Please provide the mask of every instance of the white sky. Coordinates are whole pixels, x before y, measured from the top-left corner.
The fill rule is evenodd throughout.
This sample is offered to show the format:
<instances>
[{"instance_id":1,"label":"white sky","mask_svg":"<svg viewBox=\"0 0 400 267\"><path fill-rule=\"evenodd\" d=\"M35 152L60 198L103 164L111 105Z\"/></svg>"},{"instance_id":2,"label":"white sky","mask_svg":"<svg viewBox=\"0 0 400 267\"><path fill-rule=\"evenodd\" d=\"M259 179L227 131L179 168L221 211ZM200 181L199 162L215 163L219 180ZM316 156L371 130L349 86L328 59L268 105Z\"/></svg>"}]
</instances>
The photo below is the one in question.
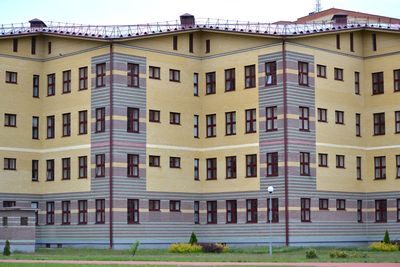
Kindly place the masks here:
<instances>
[{"instance_id":1,"label":"white sky","mask_svg":"<svg viewBox=\"0 0 400 267\"><path fill-rule=\"evenodd\" d=\"M190 13L199 18L216 18L245 21L260 22L274 22L280 20L288 20L292 21L313 11L315 6L315 0L186 0L62 0L0 0L0 24L26 22L33 18L38 18L44 21L69 22L84 24L108 25L113 24L134 24L169 21L178 19L181 14ZM400 0L321 0L323 10L333 7L392 17L400 18Z\"/></svg>"}]
</instances>

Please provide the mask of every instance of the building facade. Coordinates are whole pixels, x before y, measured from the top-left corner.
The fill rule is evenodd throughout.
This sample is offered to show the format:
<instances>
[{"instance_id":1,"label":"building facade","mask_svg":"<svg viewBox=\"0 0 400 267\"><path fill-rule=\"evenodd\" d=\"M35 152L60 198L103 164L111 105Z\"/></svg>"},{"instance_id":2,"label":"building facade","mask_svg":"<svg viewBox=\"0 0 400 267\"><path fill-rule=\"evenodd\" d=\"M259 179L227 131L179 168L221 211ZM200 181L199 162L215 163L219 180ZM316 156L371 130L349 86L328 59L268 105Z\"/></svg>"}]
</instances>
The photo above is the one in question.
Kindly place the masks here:
<instances>
[{"instance_id":1,"label":"building facade","mask_svg":"<svg viewBox=\"0 0 400 267\"><path fill-rule=\"evenodd\" d=\"M139 239L143 246L157 247L176 242L185 242L194 231L201 242L223 242L233 245L254 245L268 242L268 186L272 185L272 241L278 245L364 243L381 239L386 228L396 240L400 237L400 38L398 26L370 21L366 24L338 21L329 23L281 24L196 23L191 15L185 14L179 24L95 27L47 25L38 19L25 26L4 28L0 40L0 158L5 166L0 169L0 206L35 209L36 246L83 246L124 248ZM22 249L27 246L18 239L11 244ZM5 219L0 227L10 227Z\"/></svg>"}]
</instances>

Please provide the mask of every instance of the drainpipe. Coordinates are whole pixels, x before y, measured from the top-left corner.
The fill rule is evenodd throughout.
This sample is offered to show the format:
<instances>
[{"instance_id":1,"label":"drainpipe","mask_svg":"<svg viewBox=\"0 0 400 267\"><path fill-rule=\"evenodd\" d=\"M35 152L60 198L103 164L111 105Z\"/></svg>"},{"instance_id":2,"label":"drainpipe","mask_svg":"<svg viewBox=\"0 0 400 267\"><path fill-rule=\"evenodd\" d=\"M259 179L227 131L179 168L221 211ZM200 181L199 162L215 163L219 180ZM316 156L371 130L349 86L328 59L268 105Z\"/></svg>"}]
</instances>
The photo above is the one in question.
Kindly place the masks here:
<instances>
[{"instance_id":1,"label":"drainpipe","mask_svg":"<svg viewBox=\"0 0 400 267\"><path fill-rule=\"evenodd\" d=\"M282 55L283 67L282 65L283 71L283 97L284 119L284 168L285 200L285 243L287 247L289 244L289 213L288 178L288 137L287 108L287 83L286 60L286 42L285 37L282 41Z\"/></svg>"},{"instance_id":2,"label":"drainpipe","mask_svg":"<svg viewBox=\"0 0 400 267\"><path fill-rule=\"evenodd\" d=\"M109 54L110 66L110 81L109 79L110 85L109 97L110 101L110 135L109 139L110 149L109 172L109 246L112 250L113 246L113 44L111 41L110 46Z\"/></svg>"}]
</instances>

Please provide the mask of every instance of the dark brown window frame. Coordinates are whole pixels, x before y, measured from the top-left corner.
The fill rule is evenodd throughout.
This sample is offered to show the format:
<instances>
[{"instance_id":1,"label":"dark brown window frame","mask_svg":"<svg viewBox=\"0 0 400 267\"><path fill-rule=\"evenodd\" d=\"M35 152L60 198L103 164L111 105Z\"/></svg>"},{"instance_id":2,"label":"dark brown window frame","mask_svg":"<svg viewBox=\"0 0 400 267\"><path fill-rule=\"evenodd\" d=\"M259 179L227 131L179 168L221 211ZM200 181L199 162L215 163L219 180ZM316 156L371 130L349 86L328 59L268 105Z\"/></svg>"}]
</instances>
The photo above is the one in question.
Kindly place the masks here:
<instances>
[{"instance_id":1,"label":"dark brown window frame","mask_svg":"<svg viewBox=\"0 0 400 267\"><path fill-rule=\"evenodd\" d=\"M216 94L216 72L209 72L205 74L206 76L206 95L215 94Z\"/></svg>"},{"instance_id":2,"label":"dark brown window frame","mask_svg":"<svg viewBox=\"0 0 400 267\"><path fill-rule=\"evenodd\" d=\"M353 52L354 52L354 35L351 31L349 35L350 47L350 51Z\"/></svg>"},{"instance_id":3,"label":"dark brown window frame","mask_svg":"<svg viewBox=\"0 0 400 267\"><path fill-rule=\"evenodd\" d=\"M88 67L86 66L84 67L80 67L79 70L79 90L84 90L88 89Z\"/></svg>"},{"instance_id":4,"label":"dark brown window frame","mask_svg":"<svg viewBox=\"0 0 400 267\"><path fill-rule=\"evenodd\" d=\"M140 87L140 83L139 74L140 73L139 68L140 70L139 64L133 63L127 63L127 87L131 87L138 88Z\"/></svg>"},{"instance_id":5,"label":"dark brown window frame","mask_svg":"<svg viewBox=\"0 0 400 267\"><path fill-rule=\"evenodd\" d=\"M372 49L373 51L377 51L377 38L376 33L372 33L371 35L372 41Z\"/></svg>"},{"instance_id":6,"label":"dark brown window frame","mask_svg":"<svg viewBox=\"0 0 400 267\"><path fill-rule=\"evenodd\" d=\"M40 88L40 76L38 75L33 75L32 86L32 97L35 98L39 98Z\"/></svg>"},{"instance_id":7,"label":"dark brown window frame","mask_svg":"<svg viewBox=\"0 0 400 267\"><path fill-rule=\"evenodd\" d=\"M200 180L200 176L199 172L200 166L199 167L200 163L200 160L197 158L195 158L194 161L194 179L195 181L199 181Z\"/></svg>"},{"instance_id":8,"label":"dark brown window frame","mask_svg":"<svg viewBox=\"0 0 400 267\"><path fill-rule=\"evenodd\" d=\"M87 156L79 156L78 159L78 179L87 178L87 172L88 174L87 167Z\"/></svg>"},{"instance_id":9,"label":"dark brown window frame","mask_svg":"<svg viewBox=\"0 0 400 267\"><path fill-rule=\"evenodd\" d=\"M180 116L181 118L181 113L175 112L170 112L170 124L173 125L181 125L181 121Z\"/></svg>"},{"instance_id":10,"label":"dark brown window frame","mask_svg":"<svg viewBox=\"0 0 400 267\"><path fill-rule=\"evenodd\" d=\"M278 118L277 111L277 106L269 106L271 107L266 107L266 132L275 131L277 131L278 130L277 125L277 116ZM270 123L271 127L267 127Z\"/></svg>"},{"instance_id":11,"label":"dark brown window frame","mask_svg":"<svg viewBox=\"0 0 400 267\"><path fill-rule=\"evenodd\" d=\"M257 154L249 154L251 155L246 155L246 178L250 178L257 177L257 172L258 174L257 167Z\"/></svg>"},{"instance_id":12,"label":"dark brown window frame","mask_svg":"<svg viewBox=\"0 0 400 267\"><path fill-rule=\"evenodd\" d=\"M200 202L198 201L194 201L194 207L193 205L194 215L194 224L200 224Z\"/></svg>"},{"instance_id":13,"label":"dark brown window frame","mask_svg":"<svg viewBox=\"0 0 400 267\"><path fill-rule=\"evenodd\" d=\"M175 35L173 37L173 50L178 50L178 37L179 36Z\"/></svg>"},{"instance_id":14,"label":"dark brown window frame","mask_svg":"<svg viewBox=\"0 0 400 267\"><path fill-rule=\"evenodd\" d=\"M245 68L244 72L245 76L245 89L253 88L256 87L256 68L254 64L253 65L249 65L244 67Z\"/></svg>"},{"instance_id":15,"label":"dark brown window frame","mask_svg":"<svg viewBox=\"0 0 400 267\"><path fill-rule=\"evenodd\" d=\"M96 64L96 88L105 87L106 85L106 63L98 63L100 64Z\"/></svg>"},{"instance_id":16,"label":"dark brown window frame","mask_svg":"<svg viewBox=\"0 0 400 267\"><path fill-rule=\"evenodd\" d=\"M310 157L310 153L308 152L300 152L300 162L299 160L300 166L300 176L310 176L311 174L310 161L311 161Z\"/></svg>"},{"instance_id":17,"label":"dark brown window frame","mask_svg":"<svg viewBox=\"0 0 400 267\"><path fill-rule=\"evenodd\" d=\"M383 112L379 112L381 113L375 113L373 114L374 132L374 136L383 135L385 135L385 113Z\"/></svg>"},{"instance_id":18,"label":"dark brown window frame","mask_svg":"<svg viewBox=\"0 0 400 267\"><path fill-rule=\"evenodd\" d=\"M311 222L311 199L309 198L301 198L300 201L300 206L301 222Z\"/></svg>"},{"instance_id":19,"label":"dark brown window frame","mask_svg":"<svg viewBox=\"0 0 400 267\"><path fill-rule=\"evenodd\" d=\"M400 222L400 198L398 198L397 200L396 198L397 207L396 212L397 222Z\"/></svg>"},{"instance_id":20,"label":"dark brown window frame","mask_svg":"<svg viewBox=\"0 0 400 267\"><path fill-rule=\"evenodd\" d=\"M71 70L67 70L62 72L62 92L63 94L70 93L71 93Z\"/></svg>"},{"instance_id":21,"label":"dark brown window frame","mask_svg":"<svg viewBox=\"0 0 400 267\"><path fill-rule=\"evenodd\" d=\"M34 55L36 54L36 36L32 36L31 39L31 54Z\"/></svg>"},{"instance_id":22,"label":"dark brown window frame","mask_svg":"<svg viewBox=\"0 0 400 267\"><path fill-rule=\"evenodd\" d=\"M309 69L308 62L303 62L299 61L298 64L298 84L302 86L308 86L309 84Z\"/></svg>"},{"instance_id":23,"label":"dark brown window frame","mask_svg":"<svg viewBox=\"0 0 400 267\"><path fill-rule=\"evenodd\" d=\"M46 181L54 181L55 169L55 163L54 159L49 159L47 160L46 161Z\"/></svg>"},{"instance_id":24,"label":"dark brown window frame","mask_svg":"<svg viewBox=\"0 0 400 267\"><path fill-rule=\"evenodd\" d=\"M395 111L395 132L396 134L400 133L400 111Z\"/></svg>"},{"instance_id":25,"label":"dark brown window frame","mask_svg":"<svg viewBox=\"0 0 400 267\"><path fill-rule=\"evenodd\" d=\"M345 167L345 155L336 155L336 168L339 168L344 169Z\"/></svg>"},{"instance_id":26,"label":"dark brown window frame","mask_svg":"<svg viewBox=\"0 0 400 267\"><path fill-rule=\"evenodd\" d=\"M376 72L371 74L372 82L372 95L383 94L384 92L384 72L382 71L380 72Z\"/></svg>"},{"instance_id":27,"label":"dark brown window frame","mask_svg":"<svg viewBox=\"0 0 400 267\"><path fill-rule=\"evenodd\" d=\"M322 108L318 108L317 110L318 114L318 122L327 122L327 109Z\"/></svg>"},{"instance_id":28,"label":"dark brown window frame","mask_svg":"<svg viewBox=\"0 0 400 267\"><path fill-rule=\"evenodd\" d=\"M61 174L62 180L70 180L71 178L71 159L69 158L62 158L61 163L62 161L62 176Z\"/></svg>"},{"instance_id":29,"label":"dark brown window frame","mask_svg":"<svg viewBox=\"0 0 400 267\"><path fill-rule=\"evenodd\" d=\"M357 221L358 223L362 223L363 221L363 213L362 209L363 203L362 205L362 200L357 200Z\"/></svg>"},{"instance_id":30,"label":"dark brown window frame","mask_svg":"<svg viewBox=\"0 0 400 267\"><path fill-rule=\"evenodd\" d=\"M15 114L5 113L4 116L4 126L7 127L17 127L17 115Z\"/></svg>"},{"instance_id":31,"label":"dark brown window frame","mask_svg":"<svg viewBox=\"0 0 400 267\"><path fill-rule=\"evenodd\" d=\"M318 166L321 167L328 167L328 154L324 153L318 153Z\"/></svg>"},{"instance_id":32,"label":"dark brown window frame","mask_svg":"<svg viewBox=\"0 0 400 267\"><path fill-rule=\"evenodd\" d=\"M279 223L279 199L277 198L272 198L272 218L272 223ZM267 223L269 223L270 222L269 213L270 212L270 208L269 204L270 200L271 199L267 198Z\"/></svg>"},{"instance_id":33,"label":"dark brown window frame","mask_svg":"<svg viewBox=\"0 0 400 267\"><path fill-rule=\"evenodd\" d=\"M78 112L78 129L79 135L87 134L88 130L88 114L87 110L83 110Z\"/></svg>"},{"instance_id":34,"label":"dark brown window frame","mask_svg":"<svg viewBox=\"0 0 400 267\"><path fill-rule=\"evenodd\" d=\"M276 61L265 62L265 87L272 86L277 84L277 65Z\"/></svg>"},{"instance_id":35,"label":"dark brown window frame","mask_svg":"<svg viewBox=\"0 0 400 267\"><path fill-rule=\"evenodd\" d=\"M169 206L170 212L180 212L181 210L181 201L179 200L170 200L169 202Z\"/></svg>"},{"instance_id":36,"label":"dark brown window frame","mask_svg":"<svg viewBox=\"0 0 400 267\"><path fill-rule=\"evenodd\" d=\"M180 82L180 70L172 69L170 69L169 72L169 81L174 82Z\"/></svg>"},{"instance_id":37,"label":"dark brown window frame","mask_svg":"<svg viewBox=\"0 0 400 267\"><path fill-rule=\"evenodd\" d=\"M387 200L385 199L379 199L375 200L375 222L378 223L386 223L387 221Z\"/></svg>"},{"instance_id":38,"label":"dark brown window frame","mask_svg":"<svg viewBox=\"0 0 400 267\"><path fill-rule=\"evenodd\" d=\"M37 140L39 139L40 128L39 127L40 120L38 116L33 116L32 119L32 139Z\"/></svg>"},{"instance_id":39,"label":"dark brown window frame","mask_svg":"<svg viewBox=\"0 0 400 267\"><path fill-rule=\"evenodd\" d=\"M95 111L96 120L95 123L95 131L96 133L105 132L105 120L106 112L105 107L99 107L101 108L96 108Z\"/></svg>"},{"instance_id":40,"label":"dark brown window frame","mask_svg":"<svg viewBox=\"0 0 400 267\"><path fill-rule=\"evenodd\" d=\"M199 75L198 73L194 73L193 76L193 89L194 87L193 92L194 96L199 96Z\"/></svg>"},{"instance_id":41,"label":"dark brown window frame","mask_svg":"<svg viewBox=\"0 0 400 267\"><path fill-rule=\"evenodd\" d=\"M16 78L18 78L18 74L17 72L7 71L5 73L5 82L8 83L13 84L17 84L18 79Z\"/></svg>"},{"instance_id":42,"label":"dark brown window frame","mask_svg":"<svg viewBox=\"0 0 400 267\"><path fill-rule=\"evenodd\" d=\"M190 33L189 36L189 52L192 53L194 52L194 38L193 33Z\"/></svg>"},{"instance_id":43,"label":"dark brown window frame","mask_svg":"<svg viewBox=\"0 0 400 267\"><path fill-rule=\"evenodd\" d=\"M257 115L255 107L254 109L246 109L245 112L245 133L247 134L252 133L256 133L257 131Z\"/></svg>"},{"instance_id":44,"label":"dark brown window frame","mask_svg":"<svg viewBox=\"0 0 400 267\"><path fill-rule=\"evenodd\" d=\"M62 201L61 204L61 208L62 212L61 217L62 218L61 223L63 225L70 225L71 221L71 201Z\"/></svg>"},{"instance_id":45,"label":"dark brown window frame","mask_svg":"<svg viewBox=\"0 0 400 267\"><path fill-rule=\"evenodd\" d=\"M346 210L346 200L344 199L336 199L336 210Z\"/></svg>"},{"instance_id":46,"label":"dark brown window frame","mask_svg":"<svg viewBox=\"0 0 400 267\"><path fill-rule=\"evenodd\" d=\"M149 122L155 122L160 123L160 110L149 110Z\"/></svg>"},{"instance_id":47,"label":"dark brown window frame","mask_svg":"<svg viewBox=\"0 0 400 267\"><path fill-rule=\"evenodd\" d=\"M225 135L229 136L230 135L236 135L236 112L234 111L230 112L225 112Z\"/></svg>"},{"instance_id":48,"label":"dark brown window frame","mask_svg":"<svg viewBox=\"0 0 400 267\"><path fill-rule=\"evenodd\" d=\"M362 180L362 157L358 156L356 156L356 179L358 180Z\"/></svg>"},{"instance_id":49,"label":"dark brown window frame","mask_svg":"<svg viewBox=\"0 0 400 267\"><path fill-rule=\"evenodd\" d=\"M161 204L160 200L150 199L149 200L149 211L160 211Z\"/></svg>"},{"instance_id":50,"label":"dark brown window frame","mask_svg":"<svg viewBox=\"0 0 400 267\"><path fill-rule=\"evenodd\" d=\"M161 68L159 67L153 66L149 66L149 78L152 79L160 80L161 78Z\"/></svg>"},{"instance_id":51,"label":"dark brown window frame","mask_svg":"<svg viewBox=\"0 0 400 267\"><path fill-rule=\"evenodd\" d=\"M206 42L206 47L205 45L206 49L205 47L205 53L210 53L211 46L210 41L210 39L207 39Z\"/></svg>"},{"instance_id":52,"label":"dark brown window frame","mask_svg":"<svg viewBox=\"0 0 400 267\"><path fill-rule=\"evenodd\" d=\"M339 81L344 81L344 70L341 68L339 68L335 67L334 70L334 80Z\"/></svg>"},{"instance_id":53,"label":"dark brown window frame","mask_svg":"<svg viewBox=\"0 0 400 267\"><path fill-rule=\"evenodd\" d=\"M216 130L217 124L216 126L217 121L216 118L216 114L210 114L206 115L206 136L207 138L211 138L216 137Z\"/></svg>"},{"instance_id":54,"label":"dark brown window frame","mask_svg":"<svg viewBox=\"0 0 400 267\"><path fill-rule=\"evenodd\" d=\"M384 156L378 156L374 157L374 179L377 180L382 180L386 179L386 157Z\"/></svg>"},{"instance_id":55,"label":"dark brown window frame","mask_svg":"<svg viewBox=\"0 0 400 267\"><path fill-rule=\"evenodd\" d=\"M355 93L356 95L360 95L360 72L356 72L358 71L354 72L354 79Z\"/></svg>"},{"instance_id":56,"label":"dark brown window frame","mask_svg":"<svg viewBox=\"0 0 400 267\"><path fill-rule=\"evenodd\" d=\"M96 154L95 157L95 176L96 178L100 178L105 177L105 163L106 159L105 158L105 154Z\"/></svg>"},{"instance_id":57,"label":"dark brown window frame","mask_svg":"<svg viewBox=\"0 0 400 267\"><path fill-rule=\"evenodd\" d=\"M47 75L47 96L53 96L55 95L56 77L55 73L52 73Z\"/></svg>"},{"instance_id":58,"label":"dark brown window frame","mask_svg":"<svg viewBox=\"0 0 400 267\"><path fill-rule=\"evenodd\" d=\"M140 172L139 165L140 161L139 156L138 154L127 154L127 177L139 178Z\"/></svg>"},{"instance_id":59,"label":"dark brown window frame","mask_svg":"<svg viewBox=\"0 0 400 267\"><path fill-rule=\"evenodd\" d=\"M229 224L236 224L237 222L237 200L226 200L226 223Z\"/></svg>"},{"instance_id":60,"label":"dark brown window frame","mask_svg":"<svg viewBox=\"0 0 400 267\"><path fill-rule=\"evenodd\" d=\"M13 52L18 52L18 38L13 38Z\"/></svg>"},{"instance_id":61,"label":"dark brown window frame","mask_svg":"<svg viewBox=\"0 0 400 267\"><path fill-rule=\"evenodd\" d=\"M300 124L299 131L310 131L310 119L309 121L310 114L310 110L308 107L300 106L299 109L299 118Z\"/></svg>"},{"instance_id":62,"label":"dark brown window frame","mask_svg":"<svg viewBox=\"0 0 400 267\"><path fill-rule=\"evenodd\" d=\"M4 160L4 170L16 170L16 158L9 158L5 157Z\"/></svg>"},{"instance_id":63,"label":"dark brown window frame","mask_svg":"<svg viewBox=\"0 0 400 267\"><path fill-rule=\"evenodd\" d=\"M139 224L140 222L140 212L139 199L127 199L127 223L130 224Z\"/></svg>"},{"instance_id":64,"label":"dark brown window frame","mask_svg":"<svg viewBox=\"0 0 400 267\"><path fill-rule=\"evenodd\" d=\"M278 162L279 164L278 152L270 152L266 154L266 176L269 177L278 176L279 174L279 169Z\"/></svg>"},{"instance_id":65,"label":"dark brown window frame","mask_svg":"<svg viewBox=\"0 0 400 267\"><path fill-rule=\"evenodd\" d=\"M323 65L317 64L317 77L322 78L327 78L327 70L326 65Z\"/></svg>"},{"instance_id":66,"label":"dark brown window frame","mask_svg":"<svg viewBox=\"0 0 400 267\"><path fill-rule=\"evenodd\" d=\"M46 120L47 122L47 139L51 139L55 138L55 116L53 115L49 116L48 115Z\"/></svg>"},{"instance_id":67,"label":"dark brown window frame","mask_svg":"<svg viewBox=\"0 0 400 267\"><path fill-rule=\"evenodd\" d=\"M66 113L62 114L62 137L66 137L71 136L71 113Z\"/></svg>"},{"instance_id":68,"label":"dark brown window frame","mask_svg":"<svg viewBox=\"0 0 400 267\"><path fill-rule=\"evenodd\" d=\"M98 224L105 224L105 199L95 199L95 223Z\"/></svg>"},{"instance_id":69,"label":"dark brown window frame","mask_svg":"<svg viewBox=\"0 0 400 267\"><path fill-rule=\"evenodd\" d=\"M396 179L399 179L400 177L400 155L396 155L396 159L395 157L396 163Z\"/></svg>"},{"instance_id":70,"label":"dark brown window frame","mask_svg":"<svg viewBox=\"0 0 400 267\"><path fill-rule=\"evenodd\" d=\"M355 126L356 130L355 128L356 135L357 137L361 137L361 115L360 113L356 113L355 116Z\"/></svg>"},{"instance_id":71,"label":"dark brown window frame","mask_svg":"<svg viewBox=\"0 0 400 267\"><path fill-rule=\"evenodd\" d=\"M226 179L233 179L237 178L237 163L236 156L228 156L225 158L226 166Z\"/></svg>"},{"instance_id":72,"label":"dark brown window frame","mask_svg":"<svg viewBox=\"0 0 400 267\"><path fill-rule=\"evenodd\" d=\"M258 200L256 199L246 199L246 223L257 223L258 221Z\"/></svg>"},{"instance_id":73,"label":"dark brown window frame","mask_svg":"<svg viewBox=\"0 0 400 267\"><path fill-rule=\"evenodd\" d=\"M232 69L225 69L225 92L235 91L236 87L235 70L235 68L230 68Z\"/></svg>"},{"instance_id":74,"label":"dark brown window frame","mask_svg":"<svg viewBox=\"0 0 400 267\"><path fill-rule=\"evenodd\" d=\"M88 201L86 200L78 200L78 224L87 224L88 222Z\"/></svg>"},{"instance_id":75,"label":"dark brown window frame","mask_svg":"<svg viewBox=\"0 0 400 267\"><path fill-rule=\"evenodd\" d=\"M344 124L344 111L335 110L335 124L345 125Z\"/></svg>"},{"instance_id":76,"label":"dark brown window frame","mask_svg":"<svg viewBox=\"0 0 400 267\"><path fill-rule=\"evenodd\" d=\"M140 131L140 112L139 108L127 107L127 132L132 133L139 133Z\"/></svg>"},{"instance_id":77,"label":"dark brown window frame","mask_svg":"<svg viewBox=\"0 0 400 267\"><path fill-rule=\"evenodd\" d=\"M217 180L217 158L208 158L206 159L207 175L207 180Z\"/></svg>"},{"instance_id":78,"label":"dark brown window frame","mask_svg":"<svg viewBox=\"0 0 400 267\"><path fill-rule=\"evenodd\" d=\"M50 201L46 202L46 224L49 225L54 225L55 221L55 202L53 201Z\"/></svg>"},{"instance_id":79,"label":"dark brown window frame","mask_svg":"<svg viewBox=\"0 0 400 267\"><path fill-rule=\"evenodd\" d=\"M160 156L156 155L149 155L149 167L160 167Z\"/></svg>"},{"instance_id":80,"label":"dark brown window frame","mask_svg":"<svg viewBox=\"0 0 400 267\"><path fill-rule=\"evenodd\" d=\"M179 168L177 169L181 168L181 158L179 157L170 157L169 160L169 167L172 168Z\"/></svg>"},{"instance_id":81,"label":"dark brown window frame","mask_svg":"<svg viewBox=\"0 0 400 267\"><path fill-rule=\"evenodd\" d=\"M32 170L31 175L32 173L31 177L32 175L31 179L32 178L31 180L35 182L39 180L39 160L32 160L32 168L31 168Z\"/></svg>"},{"instance_id":82,"label":"dark brown window frame","mask_svg":"<svg viewBox=\"0 0 400 267\"><path fill-rule=\"evenodd\" d=\"M207 212L207 224L217 224L218 219L217 208L217 201L208 201L206 202Z\"/></svg>"},{"instance_id":83,"label":"dark brown window frame","mask_svg":"<svg viewBox=\"0 0 400 267\"><path fill-rule=\"evenodd\" d=\"M340 34L336 34L336 49L339 49L340 51L341 47L341 43Z\"/></svg>"},{"instance_id":84,"label":"dark brown window frame","mask_svg":"<svg viewBox=\"0 0 400 267\"><path fill-rule=\"evenodd\" d=\"M393 84L394 92L399 92L400 90L400 69L395 69L397 70L393 70Z\"/></svg>"},{"instance_id":85,"label":"dark brown window frame","mask_svg":"<svg viewBox=\"0 0 400 267\"><path fill-rule=\"evenodd\" d=\"M329 199L324 199L320 198L319 201L319 210L329 210Z\"/></svg>"},{"instance_id":86,"label":"dark brown window frame","mask_svg":"<svg viewBox=\"0 0 400 267\"><path fill-rule=\"evenodd\" d=\"M195 114L194 117L194 138L199 138L199 115Z\"/></svg>"}]
</instances>

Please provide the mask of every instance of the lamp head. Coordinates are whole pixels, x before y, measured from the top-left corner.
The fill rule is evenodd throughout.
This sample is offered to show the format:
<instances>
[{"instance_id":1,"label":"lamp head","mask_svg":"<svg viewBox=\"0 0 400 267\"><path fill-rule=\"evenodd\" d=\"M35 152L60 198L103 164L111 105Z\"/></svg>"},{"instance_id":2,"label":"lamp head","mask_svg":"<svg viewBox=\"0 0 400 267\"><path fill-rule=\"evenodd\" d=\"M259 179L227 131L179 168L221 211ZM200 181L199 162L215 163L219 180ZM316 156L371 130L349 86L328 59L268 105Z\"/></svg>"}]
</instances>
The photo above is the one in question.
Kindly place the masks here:
<instances>
[{"instance_id":1,"label":"lamp head","mask_svg":"<svg viewBox=\"0 0 400 267\"><path fill-rule=\"evenodd\" d=\"M273 186L268 186L268 189L267 189L270 194L273 193L274 189Z\"/></svg>"}]
</instances>

